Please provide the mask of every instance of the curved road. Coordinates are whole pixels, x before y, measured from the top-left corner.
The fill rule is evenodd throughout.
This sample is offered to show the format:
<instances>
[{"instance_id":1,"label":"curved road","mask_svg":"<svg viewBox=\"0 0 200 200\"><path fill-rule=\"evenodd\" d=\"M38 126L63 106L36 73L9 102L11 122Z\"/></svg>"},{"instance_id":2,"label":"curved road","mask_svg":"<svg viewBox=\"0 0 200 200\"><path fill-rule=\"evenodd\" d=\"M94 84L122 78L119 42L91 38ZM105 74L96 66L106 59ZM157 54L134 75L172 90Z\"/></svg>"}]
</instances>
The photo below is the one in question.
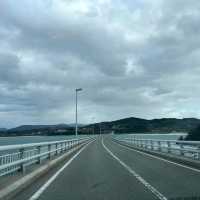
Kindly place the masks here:
<instances>
[{"instance_id":1,"label":"curved road","mask_svg":"<svg viewBox=\"0 0 200 200\"><path fill-rule=\"evenodd\" d=\"M163 200L171 199L172 200L184 198L189 200L190 198L199 197L195 199L200 199L200 192L199 188L200 182L200 171L191 168L186 168L180 165L176 165L161 159L156 158L121 145L112 141L109 136L104 136L99 138L74 155L65 163L64 167L60 167L57 171L50 173L25 190L13 199L18 200L37 200L35 199L44 200L112 200L154 200L158 199Z\"/></svg>"}]
</instances>

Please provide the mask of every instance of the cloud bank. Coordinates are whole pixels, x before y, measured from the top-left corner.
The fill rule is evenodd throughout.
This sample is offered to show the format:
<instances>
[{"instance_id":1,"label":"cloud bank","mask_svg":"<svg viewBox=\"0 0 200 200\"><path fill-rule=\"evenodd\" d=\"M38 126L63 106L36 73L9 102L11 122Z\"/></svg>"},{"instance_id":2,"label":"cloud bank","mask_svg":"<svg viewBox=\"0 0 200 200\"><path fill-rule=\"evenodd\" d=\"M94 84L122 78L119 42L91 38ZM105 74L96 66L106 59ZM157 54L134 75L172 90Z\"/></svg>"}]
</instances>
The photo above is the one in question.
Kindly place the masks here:
<instances>
[{"instance_id":1,"label":"cloud bank","mask_svg":"<svg viewBox=\"0 0 200 200\"><path fill-rule=\"evenodd\" d=\"M2 0L0 6L0 127L11 127L21 124L46 124L63 122L70 123L74 122L75 94L75 88L80 87L84 89L79 95L79 119L81 123L90 123L94 121L103 121L132 116L145 118L176 117L200 117L200 110L199 106L200 98L200 37L200 28L199 24L200 18L200 2L196 0L165 0L82 0L36 0L32 1L22 0L18 2L11 0Z\"/></svg>"}]
</instances>

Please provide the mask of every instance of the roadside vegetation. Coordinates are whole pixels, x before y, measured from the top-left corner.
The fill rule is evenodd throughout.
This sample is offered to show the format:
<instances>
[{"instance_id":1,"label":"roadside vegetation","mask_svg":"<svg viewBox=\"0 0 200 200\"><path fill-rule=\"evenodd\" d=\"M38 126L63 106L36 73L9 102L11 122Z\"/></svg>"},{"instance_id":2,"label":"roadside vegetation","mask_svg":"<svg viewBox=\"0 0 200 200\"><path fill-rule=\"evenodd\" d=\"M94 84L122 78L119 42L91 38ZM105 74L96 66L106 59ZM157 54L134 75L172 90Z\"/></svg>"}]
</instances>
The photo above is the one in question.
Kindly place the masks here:
<instances>
[{"instance_id":1,"label":"roadside vegetation","mask_svg":"<svg viewBox=\"0 0 200 200\"><path fill-rule=\"evenodd\" d=\"M190 131L187 137L186 136L186 140L196 141L200 141L200 125Z\"/></svg>"}]
</instances>

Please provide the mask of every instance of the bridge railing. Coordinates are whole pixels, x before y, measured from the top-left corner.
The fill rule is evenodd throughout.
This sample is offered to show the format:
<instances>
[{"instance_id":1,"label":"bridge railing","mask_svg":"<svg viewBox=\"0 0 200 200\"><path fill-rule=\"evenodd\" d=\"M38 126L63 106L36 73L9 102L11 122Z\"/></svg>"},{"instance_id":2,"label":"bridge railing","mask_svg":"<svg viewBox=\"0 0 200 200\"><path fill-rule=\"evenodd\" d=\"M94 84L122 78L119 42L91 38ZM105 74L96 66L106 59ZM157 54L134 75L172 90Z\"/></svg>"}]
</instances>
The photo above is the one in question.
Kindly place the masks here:
<instances>
[{"instance_id":1,"label":"bridge railing","mask_svg":"<svg viewBox=\"0 0 200 200\"><path fill-rule=\"evenodd\" d=\"M73 139L64 140L49 142L34 143L24 144L12 145L0 146L0 177L14 172L17 171L21 171L24 173L26 169L26 167L34 163L36 163L40 164L43 160L47 159L51 159L52 156L55 156L65 152L66 151L77 145L81 144L88 141L92 139L91 137L86 136L84 137L80 137Z\"/></svg>"},{"instance_id":2,"label":"bridge railing","mask_svg":"<svg viewBox=\"0 0 200 200\"><path fill-rule=\"evenodd\" d=\"M160 152L173 154L181 156L186 157L197 160L200 160L200 141L189 141L173 140L169 140L149 139L139 139L132 136L127 137L121 136L115 136L114 139L118 141L127 143L139 148L145 149L146 150L150 150Z\"/></svg>"}]
</instances>

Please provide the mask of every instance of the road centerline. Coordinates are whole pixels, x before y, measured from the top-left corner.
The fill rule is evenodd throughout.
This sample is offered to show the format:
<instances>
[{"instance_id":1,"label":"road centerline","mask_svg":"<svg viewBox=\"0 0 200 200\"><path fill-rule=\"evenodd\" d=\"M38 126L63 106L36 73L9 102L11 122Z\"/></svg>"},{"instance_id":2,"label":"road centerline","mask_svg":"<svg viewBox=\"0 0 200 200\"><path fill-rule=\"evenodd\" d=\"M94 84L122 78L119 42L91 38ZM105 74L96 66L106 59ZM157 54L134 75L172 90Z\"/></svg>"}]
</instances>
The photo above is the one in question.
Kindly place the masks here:
<instances>
[{"instance_id":1,"label":"road centerline","mask_svg":"<svg viewBox=\"0 0 200 200\"><path fill-rule=\"evenodd\" d=\"M147 181L134 171L131 167L126 164L115 155L109 148L105 146L103 138L102 139L102 145L107 152L116 160L130 173L141 183L156 196L158 199L163 200L167 200L167 197L166 197L162 194L155 188L148 183Z\"/></svg>"}]
</instances>

